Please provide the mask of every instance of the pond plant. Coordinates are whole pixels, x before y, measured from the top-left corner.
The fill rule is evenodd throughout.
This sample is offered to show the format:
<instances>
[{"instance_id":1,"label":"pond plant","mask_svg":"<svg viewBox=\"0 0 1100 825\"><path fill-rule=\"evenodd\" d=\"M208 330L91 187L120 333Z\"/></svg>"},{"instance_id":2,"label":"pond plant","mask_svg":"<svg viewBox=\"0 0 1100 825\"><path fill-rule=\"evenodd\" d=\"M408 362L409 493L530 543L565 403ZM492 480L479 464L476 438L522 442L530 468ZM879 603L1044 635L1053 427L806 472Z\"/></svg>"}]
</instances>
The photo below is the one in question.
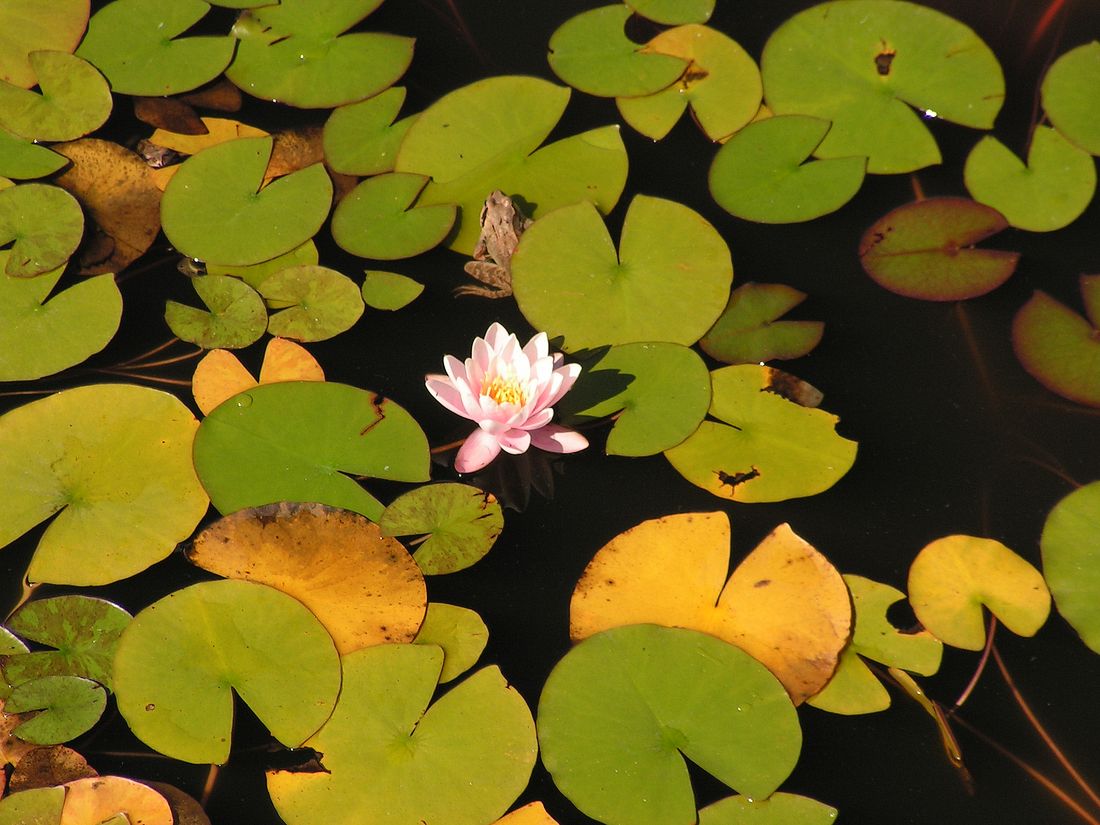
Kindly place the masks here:
<instances>
[{"instance_id":1,"label":"pond plant","mask_svg":"<svg viewBox=\"0 0 1100 825\"><path fill-rule=\"evenodd\" d=\"M767 15L699 0L547 4L528 20L498 21L479 4L366 0L7 0L0 9L0 540L7 561L0 652L4 777L0 825L247 822L481 825L711 825L943 820L1100 823L1100 798L1044 726L1013 674L1054 643L1075 673L1047 681L1047 708L1069 698L1083 714L1100 668L1100 484L1095 417L1100 404L1100 274L1092 229L1100 137L1100 45L1067 1L1014 4L1020 61L1045 60L1025 88L982 37L989 21L899 0L800 1ZM953 789L915 812L921 779L873 796L892 760L942 772ZM812 778L850 739L878 747L829 787ZM1034 729L1053 756L1023 756L1002 742L1006 712ZM505 289L472 288L462 268L474 253ZM486 242L496 203L516 204L506 237ZM488 55L476 32L537 47ZM899 734L880 734L887 709L914 712ZM993 715L968 710L988 692L1005 699ZM997 128L1005 107L1014 118L1026 136ZM1043 810L1018 806L1015 793L1035 793ZM1012 792L988 793L997 774Z\"/></svg>"}]
</instances>

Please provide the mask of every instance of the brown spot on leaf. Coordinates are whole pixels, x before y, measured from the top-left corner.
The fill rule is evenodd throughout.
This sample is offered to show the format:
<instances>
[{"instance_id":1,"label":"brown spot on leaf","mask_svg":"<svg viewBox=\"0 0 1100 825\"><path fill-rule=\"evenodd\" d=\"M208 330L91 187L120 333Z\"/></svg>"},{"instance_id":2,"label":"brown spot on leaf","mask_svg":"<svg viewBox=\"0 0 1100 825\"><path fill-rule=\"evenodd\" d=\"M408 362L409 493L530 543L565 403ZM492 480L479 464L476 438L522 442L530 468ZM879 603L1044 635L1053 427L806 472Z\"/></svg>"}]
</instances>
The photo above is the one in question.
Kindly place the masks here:
<instances>
[{"instance_id":1,"label":"brown spot on leaf","mask_svg":"<svg viewBox=\"0 0 1100 825\"><path fill-rule=\"evenodd\" d=\"M753 587L758 588L765 587L771 584L771 579L760 579L754 583Z\"/></svg>"},{"instance_id":2,"label":"brown spot on leaf","mask_svg":"<svg viewBox=\"0 0 1100 825\"><path fill-rule=\"evenodd\" d=\"M889 75L893 60L896 55L896 51L892 49L885 49L876 55L874 59L876 70L880 76L885 76Z\"/></svg>"}]
</instances>

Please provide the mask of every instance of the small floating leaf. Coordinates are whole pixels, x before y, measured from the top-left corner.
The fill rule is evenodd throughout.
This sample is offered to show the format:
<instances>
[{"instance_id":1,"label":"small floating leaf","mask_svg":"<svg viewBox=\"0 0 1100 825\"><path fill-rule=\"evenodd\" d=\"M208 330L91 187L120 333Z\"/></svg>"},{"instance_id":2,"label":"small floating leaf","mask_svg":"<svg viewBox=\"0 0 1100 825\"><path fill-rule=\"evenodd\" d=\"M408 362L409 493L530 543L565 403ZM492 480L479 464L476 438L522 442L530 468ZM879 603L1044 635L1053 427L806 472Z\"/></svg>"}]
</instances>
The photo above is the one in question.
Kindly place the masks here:
<instances>
[{"instance_id":1,"label":"small floating leaf","mask_svg":"<svg viewBox=\"0 0 1100 825\"><path fill-rule=\"evenodd\" d=\"M775 359L783 360L801 357L814 348L821 339L825 323L817 321L777 321L780 317L803 301L806 296L803 292L782 284L762 284L749 282L733 290L723 313L699 343L702 349L710 356L726 363L758 363Z\"/></svg>"},{"instance_id":2,"label":"small floating leaf","mask_svg":"<svg viewBox=\"0 0 1100 825\"><path fill-rule=\"evenodd\" d=\"M335 171L342 174L368 176L392 171L399 146L405 134L414 121L415 115L394 122L405 99L405 88L393 87L365 100L336 108L325 123L323 141L326 163Z\"/></svg>"},{"instance_id":3,"label":"small floating leaf","mask_svg":"<svg viewBox=\"0 0 1100 825\"><path fill-rule=\"evenodd\" d=\"M63 141L75 139L95 130L107 120L112 108L112 98L107 81L90 63L69 53L61 51L34 51L28 57L41 92L35 92L0 81L0 125L19 136L36 141Z\"/></svg>"},{"instance_id":4,"label":"small floating leaf","mask_svg":"<svg viewBox=\"0 0 1100 825\"><path fill-rule=\"evenodd\" d=\"M246 347L260 338L268 325L267 310L263 300L253 288L235 278L217 275L207 275L191 279L192 286L209 310L202 310L172 301L166 302L165 321L176 337L207 349Z\"/></svg>"},{"instance_id":5,"label":"small floating leaf","mask_svg":"<svg viewBox=\"0 0 1100 825\"><path fill-rule=\"evenodd\" d=\"M1068 139L1093 155L1100 155L1100 96L1096 93L1100 86L1100 43L1095 40L1070 50L1058 57L1046 73L1041 86L1042 106L1054 127Z\"/></svg>"},{"instance_id":6,"label":"small floating leaf","mask_svg":"<svg viewBox=\"0 0 1100 825\"><path fill-rule=\"evenodd\" d=\"M5 273L10 276L31 277L62 266L75 251L80 242L84 224L83 214L77 201L63 189L48 184L28 183L0 189L0 245L15 241L6 257Z\"/></svg>"},{"instance_id":7,"label":"small floating leaf","mask_svg":"<svg viewBox=\"0 0 1100 825\"><path fill-rule=\"evenodd\" d=\"M345 275L327 267L304 265L287 267L263 279L257 289L269 307L274 310L267 324L268 331L274 335L306 342L325 340L350 329L361 316L364 309L359 287Z\"/></svg>"},{"instance_id":8,"label":"small floating leaf","mask_svg":"<svg viewBox=\"0 0 1100 825\"><path fill-rule=\"evenodd\" d=\"M1086 645L1095 652L1100 652L1100 530L1100 482L1092 482L1075 490L1060 500L1047 515L1040 541L1044 576L1060 613L1079 634Z\"/></svg>"},{"instance_id":9,"label":"small floating leaf","mask_svg":"<svg viewBox=\"0 0 1100 825\"><path fill-rule=\"evenodd\" d=\"M489 634L488 629L478 613L467 608L439 602L428 603L427 611L422 625L414 640L416 644L433 645L439 646L444 652L444 663L439 679L441 684L448 682L465 672L475 664L486 646Z\"/></svg>"},{"instance_id":10,"label":"small floating leaf","mask_svg":"<svg viewBox=\"0 0 1100 825\"><path fill-rule=\"evenodd\" d=\"M367 270L361 292L366 305L378 310L393 311L403 308L417 298L424 291L424 285L406 276L397 273L375 270Z\"/></svg>"},{"instance_id":11,"label":"small floating leaf","mask_svg":"<svg viewBox=\"0 0 1100 825\"><path fill-rule=\"evenodd\" d=\"M333 239L345 250L360 257L387 260L412 257L436 246L444 239L454 223L456 212L455 205L412 206L428 180L418 174L388 173L366 179L342 199L334 211L332 222Z\"/></svg>"},{"instance_id":12,"label":"small floating leaf","mask_svg":"<svg viewBox=\"0 0 1100 825\"><path fill-rule=\"evenodd\" d=\"M274 336L267 345L258 383L235 356L226 350L212 350L199 361L192 379L192 390L199 409L205 414L230 397L253 388L259 383L272 383L290 381L324 381L324 374L320 365L306 349L291 341Z\"/></svg>"},{"instance_id":13,"label":"small floating leaf","mask_svg":"<svg viewBox=\"0 0 1100 825\"><path fill-rule=\"evenodd\" d=\"M816 800L803 796L781 792L776 792L766 799L753 799L746 796L731 796L712 804L699 811L699 825L831 825L837 819L837 810Z\"/></svg>"},{"instance_id":14,"label":"small floating leaf","mask_svg":"<svg viewBox=\"0 0 1100 825\"><path fill-rule=\"evenodd\" d=\"M61 52L73 52L84 33L89 13L89 0L55 0L45 4L37 0L6 0L0 7L0 80L22 88L30 88L37 83L36 74L27 57L32 52L42 50L55 50Z\"/></svg>"},{"instance_id":15,"label":"small floating leaf","mask_svg":"<svg viewBox=\"0 0 1100 825\"><path fill-rule=\"evenodd\" d=\"M38 678L18 684L4 704L4 712L17 713L40 711L37 715L21 723L15 730L15 735L24 741L42 745L58 744L76 738L91 729L99 719L106 706L106 692L102 686L91 680L74 676L56 675Z\"/></svg>"}]
</instances>

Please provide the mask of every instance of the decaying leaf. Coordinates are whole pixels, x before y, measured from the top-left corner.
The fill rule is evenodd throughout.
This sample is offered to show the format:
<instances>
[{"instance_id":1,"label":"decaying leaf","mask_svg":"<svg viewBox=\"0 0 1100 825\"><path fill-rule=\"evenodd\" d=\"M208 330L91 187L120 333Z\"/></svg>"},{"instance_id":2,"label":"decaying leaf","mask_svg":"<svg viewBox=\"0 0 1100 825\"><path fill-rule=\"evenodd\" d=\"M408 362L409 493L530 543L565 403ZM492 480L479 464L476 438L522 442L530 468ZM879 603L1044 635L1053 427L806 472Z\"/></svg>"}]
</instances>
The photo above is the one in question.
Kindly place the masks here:
<instances>
[{"instance_id":1,"label":"decaying leaf","mask_svg":"<svg viewBox=\"0 0 1100 825\"><path fill-rule=\"evenodd\" d=\"M219 349L210 351L198 363L192 379L192 390L199 409L206 414L230 397L260 384L288 381L324 381L323 369L304 347L287 339L275 337L268 341L258 383L236 356L227 350Z\"/></svg>"}]
</instances>

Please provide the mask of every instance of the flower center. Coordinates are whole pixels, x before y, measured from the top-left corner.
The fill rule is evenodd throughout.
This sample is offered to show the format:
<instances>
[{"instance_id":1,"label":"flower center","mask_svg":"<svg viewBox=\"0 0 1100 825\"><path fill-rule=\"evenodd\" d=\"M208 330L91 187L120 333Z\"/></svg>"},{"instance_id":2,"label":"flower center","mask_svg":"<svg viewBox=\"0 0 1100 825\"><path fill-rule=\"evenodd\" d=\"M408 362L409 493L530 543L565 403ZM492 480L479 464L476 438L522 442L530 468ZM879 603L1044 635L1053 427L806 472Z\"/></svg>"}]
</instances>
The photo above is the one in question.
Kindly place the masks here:
<instances>
[{"instance_id":1,"label":"flower center","mask_svg":"<svg viewBox=\"0 0 1100 825\"><path fill-rule=\"evenodd\" d=\"M526 400L525 388L516 378L498 375L489 380L485 381L482 388L482 394L491 398L499 404L510 404L521 406L525 404Z\"/></svg>"}]
</instances>

